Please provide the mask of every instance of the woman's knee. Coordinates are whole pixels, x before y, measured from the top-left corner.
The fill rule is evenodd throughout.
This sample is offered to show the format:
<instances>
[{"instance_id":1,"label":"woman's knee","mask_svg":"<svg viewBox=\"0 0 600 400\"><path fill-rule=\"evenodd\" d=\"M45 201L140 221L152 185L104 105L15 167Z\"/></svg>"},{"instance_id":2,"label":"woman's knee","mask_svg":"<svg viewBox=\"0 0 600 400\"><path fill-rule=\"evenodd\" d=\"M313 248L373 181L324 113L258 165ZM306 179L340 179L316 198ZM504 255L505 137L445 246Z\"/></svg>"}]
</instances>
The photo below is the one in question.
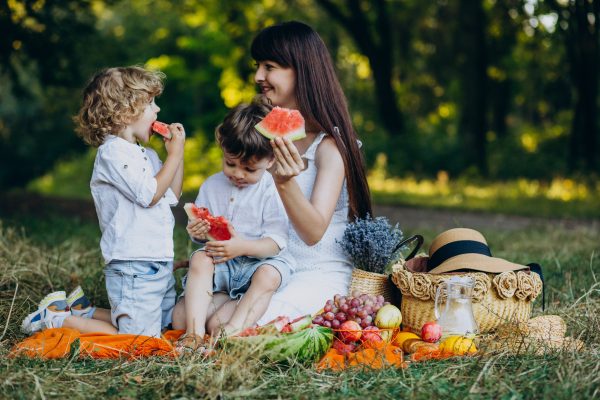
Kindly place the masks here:
<instances>
[{"instance_id":1,"label":"woman's knee","mask_svg":"<svg viewBox=\"0 0 600 400\"><path fill-rule=\"evenodd\" d=\"M259 267L254 274L252 278L252 285L256 286L256 287L266 291L270 291L274 292L278 289L281 283L281 275L278 270L274 267L268 264L264 264Z\"/></svg>"}]
</instances>

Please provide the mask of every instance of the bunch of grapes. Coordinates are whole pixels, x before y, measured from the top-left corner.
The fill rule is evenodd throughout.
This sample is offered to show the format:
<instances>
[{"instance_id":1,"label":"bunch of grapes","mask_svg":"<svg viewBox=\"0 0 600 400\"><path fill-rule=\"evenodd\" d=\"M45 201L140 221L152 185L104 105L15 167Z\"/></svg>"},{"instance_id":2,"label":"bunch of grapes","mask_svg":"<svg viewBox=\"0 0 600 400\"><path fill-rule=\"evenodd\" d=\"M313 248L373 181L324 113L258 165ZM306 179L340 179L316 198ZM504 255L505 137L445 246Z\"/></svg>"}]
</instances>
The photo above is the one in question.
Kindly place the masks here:
<instances>
[{"instance_id":1,"label":"bunch of grapes","mask_svg":"<svg viewBox=\"0 0 600 400\"><path fill-rule=\"evenodd\" d=\"M382 295L376 295L362 294L355 291L349 296L344 296L336 293L333 300L327 300L322 313L314 317L313 323L319 325L336 329L340 328L340 325L346 321L353 320L359 324L363 329L369 326L374 326L374 322L377 311L383 306L388 304Z\"/></svg>"}]
</instances>

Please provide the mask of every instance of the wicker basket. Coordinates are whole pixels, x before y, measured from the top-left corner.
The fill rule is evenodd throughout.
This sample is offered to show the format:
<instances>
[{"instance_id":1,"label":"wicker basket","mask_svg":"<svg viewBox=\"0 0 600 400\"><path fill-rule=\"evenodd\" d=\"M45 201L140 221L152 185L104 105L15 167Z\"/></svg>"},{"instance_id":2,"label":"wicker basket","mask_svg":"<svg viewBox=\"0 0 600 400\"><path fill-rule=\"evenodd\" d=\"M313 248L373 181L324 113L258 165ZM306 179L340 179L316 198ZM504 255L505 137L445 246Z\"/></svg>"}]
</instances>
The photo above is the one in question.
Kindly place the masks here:
<instances>
[{"instance_id":1,"label":"wicker basket","mask_svg":"<svg viewBox=\"0 0 600 400\"><path fill-rule=\"evenodd\" d=\"M489 332L501 325L508 322L518 323L528 321L531 314L531 302L542 292L542 283L540 278L537 274L526 271L510 271L499 274L492 274L480 272L459 273L473 278L475 285L473 291L473 310L475 318L481 333ZM401 309L403 317L403 326L418 333L425 322L435 320L434 309L434 302L436 290L440 283L457 273L439 274L417 273L406 270L404 260L393 266L392 279L402 294Z\"/></svg>"},{"instance_id":2,"label":"wicker basket","mask_svg":"<svg viewBox=\"0 0 600 400\"><path fill-rule=\"evenodd\" d=\"M390 280L388 275L365 271L358 268L353 268L352 279L349 291L350 295L355 289L361 293L364 293L372 295L382 295L387 302L393 303L395 299L394 294L395 289L394 286Z\"/></svg>"}]
</instances>

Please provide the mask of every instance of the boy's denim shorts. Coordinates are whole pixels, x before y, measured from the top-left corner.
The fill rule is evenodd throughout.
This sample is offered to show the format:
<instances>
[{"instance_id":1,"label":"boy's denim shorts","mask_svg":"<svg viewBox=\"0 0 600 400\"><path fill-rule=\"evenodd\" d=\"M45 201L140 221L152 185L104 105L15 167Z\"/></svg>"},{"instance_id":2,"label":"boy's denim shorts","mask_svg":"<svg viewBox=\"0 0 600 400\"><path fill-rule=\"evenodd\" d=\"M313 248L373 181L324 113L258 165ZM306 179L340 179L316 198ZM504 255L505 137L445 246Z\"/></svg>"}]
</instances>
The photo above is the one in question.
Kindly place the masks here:
<instances>
[{"instance_id":1,"label":"boy's denim shorts","mask_svg":"<svg viewBox=\"0 0 600 400\"><path fill-rule=\"evenodd\" d=\"M214 264L213 292L221 292L226 293L233 299L240 299L250 286L253 275L261 265L271 265L278 271L281 276L281 282L278 291L282 289L289 281L293 271L291 264L286 258L279 256L268 257L261 259L245 256L240 256L223 263ZM190 260L197 251L204 251L203 248L191 253ZM187 274L183 280L184 287L187 280Z\"/></svg>"},{"instance_id":2,"label":"boy's denim shorts","mask_svg":"<svg viewBox=\"0 0 600 400\"><path fill-rule=\"evenodd\" d=\"M121 334L135 334L158 337L161 333L161 329L171 323L172 313L176 299L175 284L172 261L129 261L113 260L104 269L107 291L111 307L111 321Z\"/></svg>"}]
</instances>

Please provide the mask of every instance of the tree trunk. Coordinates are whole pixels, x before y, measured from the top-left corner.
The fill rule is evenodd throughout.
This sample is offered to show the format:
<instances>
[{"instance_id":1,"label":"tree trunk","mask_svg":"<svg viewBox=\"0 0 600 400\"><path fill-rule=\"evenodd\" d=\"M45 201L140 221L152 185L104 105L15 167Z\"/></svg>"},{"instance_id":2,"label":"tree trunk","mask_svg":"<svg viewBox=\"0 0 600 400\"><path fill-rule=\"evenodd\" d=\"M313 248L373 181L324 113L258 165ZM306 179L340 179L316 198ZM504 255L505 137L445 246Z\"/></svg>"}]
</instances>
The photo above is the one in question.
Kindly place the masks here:
<instances>
[{"instance_id":1,"label":"tree trunk","mask_svg":"<svg viewBox=\"0 0 600 400\"><path fill-rule=\"evenodd\" d=\"M571 173L578 170L587 171L594 171L597 167L597 152L599 128L598 123L599 105L598 105L600 58L600 0L574 0L569 3L566 9L555 1L550 1L551 6L564 20L568 26L564 33L565 43L575 95L574 111L569 142L568 166ZM594 16L594 23L590 22L589 14Z\"/></svg>"},{"instance_id":2,"label":"tree trunk","mask_svg":"<svg viewBox=\"0 0 600 400\"><path fill-rule=\"evenodd\" d=\"M458 51L461 85L461 114L459 122L459 129L465 140L465 160L467 166L476 166L480 173L487 176L486 137L486 106L487 100L486 96L487 82L487 64L485 34L485 15L481 0L465 0L460 3L459 12L458 41L459 39Z\"/></svg>"},{"instance_id":3,"label":"tree trunk","mask_svg":"<svg viewBox=\"0 0 600 400\"><path fill-rule=\"evenodd\" d=\"M381 120L388 133L393 136L402 134L404 122L402 113L398 102L397 95L393 87L394 45L392 38L389 19L384 0L376 0L373 7L375 14L375 27L365 16L366 12L361 9L359 0L346 0L347 10L343 10L340 6L330 0L318 0L317 2L333 19L337 20L352 38L358 48L368 59L372 70L375 87L375 95Z\"/></svg>"}]
</instances>

